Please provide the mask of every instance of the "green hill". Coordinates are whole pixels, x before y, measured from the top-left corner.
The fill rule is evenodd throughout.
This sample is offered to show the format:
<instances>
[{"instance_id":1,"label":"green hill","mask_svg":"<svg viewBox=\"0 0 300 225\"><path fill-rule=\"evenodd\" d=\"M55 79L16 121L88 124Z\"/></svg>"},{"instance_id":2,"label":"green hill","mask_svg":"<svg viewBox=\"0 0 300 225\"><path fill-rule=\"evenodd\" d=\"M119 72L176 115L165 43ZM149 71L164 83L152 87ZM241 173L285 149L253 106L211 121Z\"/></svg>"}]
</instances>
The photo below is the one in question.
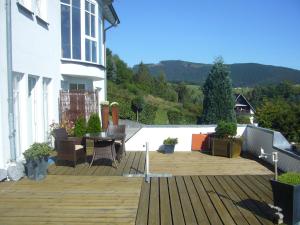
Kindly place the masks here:
<instances>
[{"instance_id":1,"label":"green hill","mask_svg":"<svg viewBox=\"0 0 300 225\"><path fill-rule=\"evenodd\" d=\"M231 72L231 77L233 82L233 86L238 87L252 87L259 84L276 84L282 82L280 81L288 80L295 83L300 83L300 70L297 70L289 68L276 66L259 64L255 63L238 63L234 64L227 64ZM176 60L169 60L163 61L157 64L146 64L148 67L152 75L156 75L160 72L164 72L168 81L174 82L178 82L183 81L189 83L193 83L200 84L204 82L211 68L211 64L196 63L184 61ZM134 70L138 67L134 66Z\"/></svg>"}]
</instances>

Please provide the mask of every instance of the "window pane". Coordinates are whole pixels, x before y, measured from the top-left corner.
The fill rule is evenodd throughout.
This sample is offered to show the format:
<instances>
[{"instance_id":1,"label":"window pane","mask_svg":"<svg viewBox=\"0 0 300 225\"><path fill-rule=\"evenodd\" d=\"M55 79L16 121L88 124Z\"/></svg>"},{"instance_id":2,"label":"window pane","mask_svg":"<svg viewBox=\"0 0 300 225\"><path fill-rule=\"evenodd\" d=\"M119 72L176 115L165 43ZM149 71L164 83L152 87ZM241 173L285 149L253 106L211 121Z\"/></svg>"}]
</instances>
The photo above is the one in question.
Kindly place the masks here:
<instances>
[{"instance_id":1,"label":"window pane","mask_svg":"<svg viewBox=\"0 0 300 225\"><path fill-rule=\"evenodd\" d=\"M83 84L78 84L78 90L85 90L85 85Z\"/></svg>"},{"instance_id":2,"label":"window pane","mask_svg":"<svg viewBox=\"0 0 300 225\"><path fill-rule=\"evenodd\" d=\"M70 82L69 89L70 90L77 90L77 84L71 83Z\"/></svg>"},{"instance_id":3,"label":"window pane","mask_svg":"<svg viewBox=\"0 0 300 225\"><path fill-rule=\"evenodd\" d=\"M80 8L80 0L72 0L72 6L76 8Z\"/></svg>"},{"instance_id":4,"label":"window pane","mask_svg":"<svg viewBox=\"0 0 300 225\"><path fill-rule=\"evenodd\" d=\"M61 2L66 4L70 4L70 0L61 0Z\"/></svg>"},{"instance_id":5,"label":"window pane","mask_svg":"<svg viewBox=\"0 0 300 225\"><path fill-rule=\"evenodd\" d=\"M86 39L85 42L85 49L86 61L91 61L91 56L90 58L91 53L90 48L90 40Z\"/></svg>"},{"instance_id":6,"label":"window pane","mask_svg":"<svg viewBox=\"0 0 300 225\"><path fill-rule=\"evenodd\" d=\"M91 36L94 37L95 37L95 16L92 15L91 18Z\"/></svg>"},{"instance_id":7,"label":"window pane","mask_svg":"<svg viewBox=\"0 0 300 225\"><path fill-rule=\"evenodd\" d=\"M70 36L70 7L65 5L61 5L61 36L62 56L64 58L69 58L71 57Z\"/></svg>"},{"instance_id":8,"label":"window pane","mask_svg":"<svg viewBox=\"0 0 300 225\"><path fill-rule=\"evenodd\" d=\"M74 8L73 6L72 11L72 45L73 55L73 59L81 59L81 32L80 13L80 9L78 8Z\"/></svg>"},{"instance_id":9,"label":"window pane","mask_svg":"<svg viewBox=\"0 0 300 225\"><path fill-rule=\"evenodd\" d=\"M90 14L86 12L85 15L85 33L86 35L90 36Z\"/></svg>"},{"instance_id":10,"label":"window pane","mask_svg":"<svg viewBox=\"0 0 300 225\"><path fill-rule=\"evenodd\" d=\"M97 60L97 45L95 41L92 41L92 62L95 62L96 64Z\"/></svg>"},{"instance_id":11,"label":"window pane","mask_svg":"<svg viewBox=\"0 0 300 225\"><path fill-rule=\"evenodd\" d=\"M91 13L95 14L93 13L95 13L95 5L93 4L91 4Z\"/></svg>"},{"instance_id":12,"label":"window pane","mask_svg":"<svg viewBox=\"0 0 300 225\"><path fill-rule=\"evenodd\" d=\"M90 11L90 3L87 1L85 1L85 9L86 11Z\"/></svg>"}]
</instances>

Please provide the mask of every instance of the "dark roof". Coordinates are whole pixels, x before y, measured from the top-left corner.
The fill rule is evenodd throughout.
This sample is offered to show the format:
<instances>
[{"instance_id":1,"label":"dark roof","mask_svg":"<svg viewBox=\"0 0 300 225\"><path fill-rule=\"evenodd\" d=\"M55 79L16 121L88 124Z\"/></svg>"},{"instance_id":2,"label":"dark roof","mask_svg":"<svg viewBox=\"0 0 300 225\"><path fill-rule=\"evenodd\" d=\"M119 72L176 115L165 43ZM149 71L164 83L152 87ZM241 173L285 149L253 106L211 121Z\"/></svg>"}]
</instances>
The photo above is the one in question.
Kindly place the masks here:
<instances>
[{"instance_id":1,"label":"dark roof","mask_svg":"<svg viewBox=\"0 0 300 225\"><path fill-rule=\"evenodd\" d=\"M235 102L237 102L238 98L243 98L248 105L249 105L251 109L255 112L255 109L254 108L242 94L235 94Z\"/></svg>"}]
</instances>

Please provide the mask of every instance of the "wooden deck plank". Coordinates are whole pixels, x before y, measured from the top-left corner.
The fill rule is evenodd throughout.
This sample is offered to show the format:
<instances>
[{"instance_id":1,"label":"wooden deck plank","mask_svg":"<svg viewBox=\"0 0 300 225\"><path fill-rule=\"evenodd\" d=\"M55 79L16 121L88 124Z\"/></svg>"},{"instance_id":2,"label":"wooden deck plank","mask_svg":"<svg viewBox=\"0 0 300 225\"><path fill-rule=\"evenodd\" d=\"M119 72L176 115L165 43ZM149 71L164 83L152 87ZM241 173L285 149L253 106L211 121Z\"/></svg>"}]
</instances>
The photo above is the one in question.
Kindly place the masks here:
<instances>
[{"instance_id":1,"label":"wooden deck plank","mask_svg":"<svg viewBox=\"0 0 300 225\"><path fill-rule=\"evenodd\" d=\"M142 152L136 152L134 160L132 166L130 170L130 174L136 174L138 171L138 167L140 159L142 155Z\"/></svg>"},{"instance_id":2,"label":"wooden deck plank","mask_svg":"<svg viewBox=\"0 0 300 225\"><path fill-rule=\"evenodd\" d=\"M184 179L190 199L195 215L197 220L198 224L209 225L210 223L208 219L204 209L205 207L201 201L201 199L200 199L190 176L185 176ZM205 206L205 201L204 204Z\"/></svg>"},{"instance_id":3,"label":"wooden deck plank","mask_svg":"<svg viewBox=\"0 0 300 225\"><path fill-rule=\"evenodd\" d=\"M247 206L259 220L262 224L272 224L274 223L270 222L270 218L266 218L266 215L262 208L266 208L261 206L259 199L257 202L257 197L244 183L239 180L237 176L226 176L225 179L229 182L232 187L240 196L242 200L242 202L246 204Z\"/></svg>"},{"instance_id":4,"label":"wooden deck plank","mask_svg":"<svg viewBox=\"0 0 300 225\"><path fill-rule=\"evenodd\" d=\"M145 169L145 164L146 156L145 152L142 152L141 158L140 158L139 162L138 169L137 173L139 174L144 173Z\"/></svg>"},{"instance_id":5,"label":"wooden deck plank","mask_svg":"<svg viewBox=\"0 0 300 225\"><path fill-rule=\"evenodd\" d=\"M206 176L199 176L200 179L204 187L215 207L222 221L225 225L234 225L235 223L227 210L225 206L219 197L217 193L216 193L211 185L208 180Z\"/></svg>"},{"instance_id":6,"label":"wooden deck plank","mask_svg":"<svg viewBox=\"0 0 300 225\"><path fill-rule=\"evenodd\" d=\"M130 155L125 166L122 174L130 174L130 173L132 166L133 163L135 158L136 152L130 152Z\"/></svg>"},{"instance_id":7,"label":"wooden deck plank","mask_svg":"<svg viewBox=\"0 0 300 225\"><path fill-rule=\"evenodd\" d=\"M162 225L165 224L172 224L172 217L170 205L169 191L168 182L167 178L160 178L160 220Z\"/></svg>"},{"instance_id":8,"label":"wooden deck plank","mask_svg":"<svg viewBox=\"0 0 300 225\"><path fill-rule=\"evenodd\" d=\"M252 183L256 187L255 191L257 192L258 188L265 197L264 199L269 203L271 203L273 201L272 192L264 185L258 181L255 177L256 176L246 176L247 179L248 177L248 181Z\"/></svg>"},{"instance_id":9,"label":"wooden deck plank","mask_svg":"<svg viewBox=\"0 0 300 225\"><path fill-rule=\"evenodd\" d=\"M223 203L226 207L232 218L235 222L237 224L243 224L247 225L248 223L243 216L239 210L236 206L234 202L229 198L227 194L224 190L222 186L219 184L214 176L208 176L207 178L218 195ZM252 225L251 223L250 225Z\"/></svg>"},{"instance_id":10,"label":"wooden deck plank","mask_svg":"<svg viewBox=\"0 0 300 225\"><path fill-rule=\"evenodd\" d=\"M143 182L142 185L139 202L138 212L136 218L136 225L147 225L148 223L148 216L149 204L150 188L150 184L145 182Z\"/></svg>"},{"instance_id":11,"label":"wooden deck plank","mask_svg":"<svg viewBox=\"0 0 300 225\"><path fill-rule=\"evenodd\" d=\"M228 197L231 199L238 208L250 225L259 225L261 224L254 215L251 211L249 211L247 206L236 193L234 189L233 190L226 181L225 182L224 176L217 176L216 178L217 180L226 192Z\"/></svg>"},{"instance_id":12,"label":"wooden deck plank","mask_svg":"<svg viewBox=\"0 0 300 225\"><path fill-rule=\"evenodd\" d=\"M151 178L150 193L149 211L148 224L149 225L159 225L160 223L160 213L159 194L159 183L158 178L153 177L155 178Z\"/></svg>"},{"instance_id":13,"label":"wooden deck plank","mask_svg":"<svg viewBox=\"0 0 300 225\"><path fill-rule=\"evenodd\" d=\"M176 181L178 189L179 195L181 202L183 214L185 219L185 223L189 225L196 225L197 223L197 222L190 199L187 192L186 187L184 182L183 177L176 177Z\"/></svg>"},{"instance_id":14,"label":"wooden deck plank","mask_svg":"<svg viewBox=\"0 0 300 225\"><path fill-rule=\"evenodd\" d=\"M180 201L179 194L177 188L176 181L174 177L170 178L168 178L169 188L170 197L171 207L172 216L173 224L176 225L184 225L185 223L183 214Z\"/></svg>"},{"instance_id":15,"label":"wooden deck plank","mask_svg":"<svg viewBox=\"0 0 300 225\"><path fill-rule=\"evenodd\" d=\"M56 175L49 175L46 179L38 182L32 181L26 179L16 182L8 182L10 185L0 183L0 224L51 224L55 225L64 224L83 224L87 225L104 224L135 224L135 221L139 198L142 178L133 178L129 179L122 177L104 177Z\"/></svg>"},{"instance_id":16,"label":"wooden deck plank","mask_svg":"<svg viewBox=\"0 0 300 225\"><path fill-rule=\"evenodd\" d=\"M217 225L222 225L221 219L220 219L216 210L208 195L208 194L204 188L198 176L193 176L192 179L199 196L201 200L205 206L204 208L206 212L206 214L212 224Z\"/></svg>"}]
</instances>

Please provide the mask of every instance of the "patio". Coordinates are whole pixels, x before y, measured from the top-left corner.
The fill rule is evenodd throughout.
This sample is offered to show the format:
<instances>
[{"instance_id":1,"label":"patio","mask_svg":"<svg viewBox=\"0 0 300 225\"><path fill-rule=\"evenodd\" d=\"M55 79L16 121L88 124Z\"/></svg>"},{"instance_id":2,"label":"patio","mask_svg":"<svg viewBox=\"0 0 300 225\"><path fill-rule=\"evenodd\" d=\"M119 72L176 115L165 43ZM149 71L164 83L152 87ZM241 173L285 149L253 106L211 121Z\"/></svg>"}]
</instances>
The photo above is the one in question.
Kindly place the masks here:
<instances>
[{"instance_id":1,"label":"patio","mask_svg":"<svg viewBox=\"0 0 300 225\"><path fill-rule=\"evenodd\" d=\"M50 166L49 171L50 175L43 181L35 182L25 179L18 182L10 182L0 183L0 224L73 224L130 224L134 225L153 224L163 225L168 224L188 225L193 224L237 224L272 224L273 213L267 205L272 202L272 191L268 180L272 177L272 172L266 167L249 157L231 159L220 157L213 157L209 155L197 152L177 152L171 155L166 155L155 152L150 152L150 169L152 173L156 172L173 173L173 178L152 178L150 183L145 183L142 178L131 178L121 176L127 173L133 174L143 172L145 163L145 152L127 152L117 169L107 166L96 165L89 168L87 164L80 164L74 168L67 166Z\"/></svg>"}]
</instances>

